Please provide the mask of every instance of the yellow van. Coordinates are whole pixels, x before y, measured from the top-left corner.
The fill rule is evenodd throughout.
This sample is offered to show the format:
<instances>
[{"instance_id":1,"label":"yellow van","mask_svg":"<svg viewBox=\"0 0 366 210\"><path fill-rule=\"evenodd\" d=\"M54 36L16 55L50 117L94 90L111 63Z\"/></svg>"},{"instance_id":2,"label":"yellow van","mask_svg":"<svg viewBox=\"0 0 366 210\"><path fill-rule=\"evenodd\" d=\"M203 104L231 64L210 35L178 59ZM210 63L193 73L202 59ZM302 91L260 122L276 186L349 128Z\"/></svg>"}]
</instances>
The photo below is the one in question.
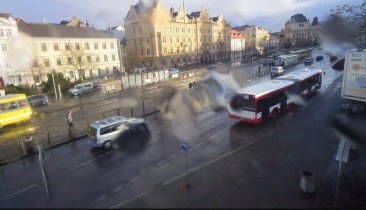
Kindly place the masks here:
<instances>
[{"instance_id":1,"label":"yellow van","mask_svg":"<svg viewBox=\"0 0 366 210\"><path fill-rule=\"evenodd\" d=\"M32 114L32 110L28 103L26 99L26 95L24 94L8 94L10 95L0 96L0 128L4 127L3 126L23 121L30 119Z\"/></svg>"}]
</instances>

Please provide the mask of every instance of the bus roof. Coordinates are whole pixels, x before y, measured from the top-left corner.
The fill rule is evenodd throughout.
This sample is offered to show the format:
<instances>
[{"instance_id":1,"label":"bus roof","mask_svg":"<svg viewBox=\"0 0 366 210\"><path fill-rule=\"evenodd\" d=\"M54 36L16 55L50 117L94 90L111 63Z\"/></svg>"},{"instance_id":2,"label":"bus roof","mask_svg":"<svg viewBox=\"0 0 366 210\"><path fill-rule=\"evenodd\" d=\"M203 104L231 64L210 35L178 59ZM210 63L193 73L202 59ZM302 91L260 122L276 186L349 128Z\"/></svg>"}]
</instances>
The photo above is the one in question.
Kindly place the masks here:
<instances>
[{"instance_id":1,"label":"bus roof","mask_svg":"<svg viewBox=\"0 0 366 210\"><path fill-rule=\"evenodd\" d=\"M277 57L282 58L286 58L293 57L297 57L297 55L293 54L289 54L291 55L282 55Z\"/></svg>"},{"instance_id":2,"label":"bus roof","mask_svg":"<svg viewBox=\"0 0 366 210\"><path fill-rule=\"evenodd\" d=\"M276 78L276 79L285 80L299 80L301 81L306 79L316 74L322 73L322 70L314 69L305 69L298 70L282 76Z\"/></svg>"},{"instance_id":3,"label":"bus roof","mask_svg":"<svg viewBox=\"0 0 366 210\"><path fill-rule=\"evenodd\" d=\"M7 94L9 95L1 96L0 97L0 103L4 103L12 101L15 101L21 99L25 99L26 97L26 95L24 94Z\"/></svg>"},{"instance_id":4,"label":"bus roof","mask_svg":"<svg viewBox=\"0 0 366 210\"><path fill-rule=\"evenodd\" d=\"M293 81L279 80L271 80L262 83L246 87L243 88L238 91L238 93L243 94L254 95L255 97L259 97L268 93L270 93L277 90L282 88L287 87L294 84L294 82Z\"/></svg>"}]
</instances>

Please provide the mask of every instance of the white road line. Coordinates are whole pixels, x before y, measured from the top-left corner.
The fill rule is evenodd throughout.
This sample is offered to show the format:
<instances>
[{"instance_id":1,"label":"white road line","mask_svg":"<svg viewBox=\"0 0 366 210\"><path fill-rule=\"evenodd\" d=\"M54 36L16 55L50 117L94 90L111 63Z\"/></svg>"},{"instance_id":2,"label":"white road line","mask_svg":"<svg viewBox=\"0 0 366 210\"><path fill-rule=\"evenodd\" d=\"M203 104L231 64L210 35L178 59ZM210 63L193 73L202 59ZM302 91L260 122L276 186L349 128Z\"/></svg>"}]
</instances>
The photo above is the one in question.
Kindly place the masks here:
<instances>
[{"instance_id":1,"label":"white road line","mask_svg":"<svg viewBox=\"0 0 366 210\"><path fill-rule=\"evenodd\" d=\"M74 167L70 168L69 169L69 170L73 170L81 167L87 164L100 158L105 156L106 155L107 155L113 152L114 151L109 151L111 152L108 152L95 158L85 162Z\"/></svg>"},{"instance_id":2,"label":"white road line","mask_svg":"<svg viewBox=\"0 0 366 210\"><path fill-rule=\"evenodd\" d=\"M38 185L37 184L33 184L33 185L27 187L11 194L4 197L3 198L3 199L7 199L21 193L34 187Z\"/></svg>"}]
</instances>

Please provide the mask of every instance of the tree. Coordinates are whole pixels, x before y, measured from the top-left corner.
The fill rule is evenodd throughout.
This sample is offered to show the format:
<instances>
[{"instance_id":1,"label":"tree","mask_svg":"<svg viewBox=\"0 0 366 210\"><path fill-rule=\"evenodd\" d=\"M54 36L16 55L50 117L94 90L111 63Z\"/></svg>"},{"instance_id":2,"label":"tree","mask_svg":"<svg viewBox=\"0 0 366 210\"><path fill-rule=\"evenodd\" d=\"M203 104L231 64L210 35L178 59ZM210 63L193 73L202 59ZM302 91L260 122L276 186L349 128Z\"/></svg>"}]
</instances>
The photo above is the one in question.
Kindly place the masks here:
<instances>
[{"instance_id":1,"label":"tree","mask_svg":"<svg viewBox=\"0 0 366 210\"><path fill-rule=\"evenodd\" d=\"M127 69L131 69L131 71L135 68L139 67L139 63L140 64L142 59L139 52L137 47L133 46L128 46L126 51L126 60L125 64Z\"/></svg>"},{"instance_id":2,"label":"tree","mask_svg":"<svg viewBox=\"0 0 366 210\"><path fill-rule=\"evenodd\" d=\"M61 89L64 90L70 89L74 84L71 82L69 78L65 78L63 74L59 72L57 74L55 70L53 70L55 86L60 85ZM47 75L48 79L47 82L43 82L43 87L42 91L45 93L52 94L54 94L54 86L52 77L52 73L48 74Z\"/></svg>"},{"instance_id":3,"label":"tree","mask_svg":"<svg viewBox=\"0 0 366 210\"><path fill-rule=\"evenodd\" d=\"M362 0L364 1L359 5L352 5L346 4L342 6L338 6L334 9L330 10L332 16L346 16L346 17L354 27L355 30L353 34L354 34L353 39L358 46L362 46L365 47L366 37L366 0Z\"/></svg>"},{"instance_id":4,"label":"tree","mask_svg":"<svg viewBox=\"0 0 366 210\"><path fill-rule=\"evenodd\" d=\"M76 43L73 46L70 42L69 45L68 49L65 50L61 53L66 57L67 57L69 63L69 59L71 59L71 63L70 64L78 73L79 80L83 80L85 76L85 69L95 68L96 67L96 63L95 62L93 63L91 59L92 55L91 53L87 53L84 47L80 46L80 43ZM75 80L76 82L76 78L75 76Z\"/></svg>"},{"instance_id":5,"label":"tree","mask_svg":"<svg viewBox=\"0 0 366 210\"><path fill-rule=\"evenodd\" d=\"M318 22L318 18L316 15L313 19L312 24L312 26L318 25L319 21Z\"/></svg>"}]
</instances>

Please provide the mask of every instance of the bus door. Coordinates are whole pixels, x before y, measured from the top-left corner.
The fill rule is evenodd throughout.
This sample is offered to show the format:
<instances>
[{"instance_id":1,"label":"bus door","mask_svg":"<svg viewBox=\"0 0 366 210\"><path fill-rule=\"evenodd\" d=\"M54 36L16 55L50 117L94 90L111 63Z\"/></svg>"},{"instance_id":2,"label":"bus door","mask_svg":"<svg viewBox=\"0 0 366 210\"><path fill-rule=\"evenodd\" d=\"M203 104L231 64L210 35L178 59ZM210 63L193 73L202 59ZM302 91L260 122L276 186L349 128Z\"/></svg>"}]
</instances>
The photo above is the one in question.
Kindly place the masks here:
<instances>
[{"instance_id":1,"label":"bus door","mask_svg":"<svg viewBox=\"0 0 366 210\"><path fill-rule=\"evenodd\" d=\"M257 113L261 112L262 114L262 120L265 120L269 118L269 98L267 97L265 98L259 99L257 102Z\"/></svg>"}]
</instances>

